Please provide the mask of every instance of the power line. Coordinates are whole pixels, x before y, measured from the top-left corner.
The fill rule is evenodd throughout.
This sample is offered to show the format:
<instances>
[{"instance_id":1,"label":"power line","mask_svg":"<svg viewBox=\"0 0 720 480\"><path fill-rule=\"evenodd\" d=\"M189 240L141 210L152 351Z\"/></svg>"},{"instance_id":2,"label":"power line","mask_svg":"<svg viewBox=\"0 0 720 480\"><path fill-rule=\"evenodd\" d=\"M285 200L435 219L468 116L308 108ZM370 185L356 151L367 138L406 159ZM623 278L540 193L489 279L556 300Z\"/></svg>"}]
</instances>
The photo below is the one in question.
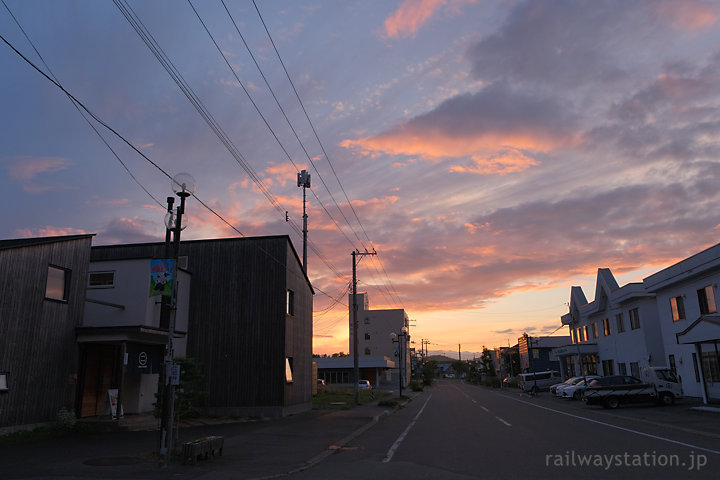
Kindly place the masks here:
<instances>
[{"instance_id":1,"label":"power line","mask_svg":"<svg viewBox=\"0 0 720 480\"><path fill-rule=\"evenodd\" d=\"M289 82L307 120L321 149L348 203L360 227L373 250L374 250L374 246L368 235L343 186L335 170L331 160L321 140L320 139L316 129L300 97L298 92L281 56L258 7L255 0L253 0L253 4L263 26L265 30ZM384 267L380 259L377 258L378 263L380 264L385 275L392 288L396 291ZM402 307L403 303L396 293L395 297ZM224 0L220 0L222 1L224 6ZM353 231L357 238L357 234ZM363 247L366 248L363 243ZM314 162L313 167L315 168Z\"/></svg>"},{"instance_id":2,"label":"power line","mask_svg":"<svg viewBox=\"0 0 720 480\"><path fill-rule=\"evenodd\" d=\"M52 78L42 70L17 49L0 33L0 39L29 65L59 89L92 118L118 138L170 180L173 178L161 167L147 156L121 134L94 113L78 99L68 91L57 81ZM221 215L200 199L197 195L193 195L193 198L205 208L242 237L247 238L238 228L233 225ZM272 260L281 265L285 265L285 263L278 259L273 254L262 248L259 249ZM319 288L313 287L313 289L332 299L333 297ZM294 275L301 276L300 274L290 271ZM306 278L303 273L302 278Z\"/></svg>"}]
</instances>

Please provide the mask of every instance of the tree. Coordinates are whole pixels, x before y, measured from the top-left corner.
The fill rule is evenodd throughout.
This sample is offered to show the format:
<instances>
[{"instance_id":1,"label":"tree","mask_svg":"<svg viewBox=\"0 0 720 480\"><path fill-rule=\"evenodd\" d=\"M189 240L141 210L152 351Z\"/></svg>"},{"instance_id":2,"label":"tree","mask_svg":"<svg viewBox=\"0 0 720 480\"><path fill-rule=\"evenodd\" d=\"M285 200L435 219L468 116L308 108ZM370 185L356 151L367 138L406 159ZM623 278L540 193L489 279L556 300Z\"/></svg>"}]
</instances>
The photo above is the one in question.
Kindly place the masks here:
<instances>
[{"instance_id":1,"label":"tree","mask_svg":"<svg viewBox=\"0 0 720 480\"><path fill-rule=\"evenodd\" d=\"M483 345L481 356L481 362L486 374L490 376L496 376L496 374L492 357L492 353Z\"/></svg>"},{"instance_id":2,"label":"tree","mask_svg":"<svg viewBox=\"0 0 720 480\"><path fill-rule=\"evenodd\" d=\"M423 384L427 386L432 385L436 370L437 370L437 362L433 360L424 363L422 368Z\"/></svg>"}]
</instances>

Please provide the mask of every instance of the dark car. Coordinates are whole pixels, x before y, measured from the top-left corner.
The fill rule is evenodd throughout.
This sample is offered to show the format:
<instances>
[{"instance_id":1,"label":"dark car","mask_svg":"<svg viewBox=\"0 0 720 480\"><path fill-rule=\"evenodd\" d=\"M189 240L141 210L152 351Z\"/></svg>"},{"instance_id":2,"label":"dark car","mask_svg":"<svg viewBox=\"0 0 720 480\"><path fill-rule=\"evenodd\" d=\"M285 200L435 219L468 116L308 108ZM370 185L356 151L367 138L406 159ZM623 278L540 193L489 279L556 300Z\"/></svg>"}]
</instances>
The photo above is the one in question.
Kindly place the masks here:
<instances>
[{"instance_id":1,"label":"dark car","mask_svg":"<svg viewBox=\"0 0 720 480\"><path fill-rule=\"evenodd\" d=\"M635 377L624 375L614 375L597 378L589 382L584 393L585 402L589 405L596 404L601 404L607 408L615 408L621 404L635 402L648 401L654 398L655 391L653 386Z\"/></svg>"}]
</instances>

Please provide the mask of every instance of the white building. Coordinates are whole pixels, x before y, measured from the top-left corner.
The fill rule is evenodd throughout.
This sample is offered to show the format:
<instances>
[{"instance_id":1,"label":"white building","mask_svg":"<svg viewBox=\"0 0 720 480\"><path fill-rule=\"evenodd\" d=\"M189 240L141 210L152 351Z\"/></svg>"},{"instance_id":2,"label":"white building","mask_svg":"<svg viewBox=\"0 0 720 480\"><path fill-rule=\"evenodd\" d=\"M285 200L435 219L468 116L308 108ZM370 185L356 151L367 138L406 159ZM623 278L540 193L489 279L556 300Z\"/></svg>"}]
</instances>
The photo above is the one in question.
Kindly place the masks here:
<instances>
[{"instance_id":1,"label":"white building","mask_svg":"<svg viewBox=\"0 0 720 480\"><path fill-rule=\"evenodd\" d=\"M720 317L717 306L718 283L720 283L720 243L644 279L645 290L656 295L659 319L663 336L667 365L676 372L681 381L686 396L702 398L705 403L720 401Z\"/></svg>"},{"instance_id":2,"label":"white building","mask_svg":"<svg viewBox=\"0 0 720 480\"><path fill-rule=\"evenodd\" d=\"M587 301L581 287L574 286L571 290L570 312L562 317L562 325L568 325L572 344L553 350L562 359L561 366L563 376L624 374L638 376L643 367L665 365L664 346L658 321L657 306L654 295L646 291L641 283L633 283L619 287L609 268L600 268L597 275L595 297L591 303Z\"/></svg>"},{"instance_id":3,"label":"white building","mask_svg":"<svg viewBox=\"0 0 720 480\"><path fill-rule=\"evenodd\" d=\"M367 293L358 293L356 297L358 329L358 358L369 357L386 357L398 361L397 365L402 364L404 386L409 383L411 369L409 318L404 309L388 309L370 310ZM354 356L353 313L353 296L352 293L349 297L349 330L350 356ZM394 381L398 381L398 370L391 370Z\"/></svg>"}]
</instances>

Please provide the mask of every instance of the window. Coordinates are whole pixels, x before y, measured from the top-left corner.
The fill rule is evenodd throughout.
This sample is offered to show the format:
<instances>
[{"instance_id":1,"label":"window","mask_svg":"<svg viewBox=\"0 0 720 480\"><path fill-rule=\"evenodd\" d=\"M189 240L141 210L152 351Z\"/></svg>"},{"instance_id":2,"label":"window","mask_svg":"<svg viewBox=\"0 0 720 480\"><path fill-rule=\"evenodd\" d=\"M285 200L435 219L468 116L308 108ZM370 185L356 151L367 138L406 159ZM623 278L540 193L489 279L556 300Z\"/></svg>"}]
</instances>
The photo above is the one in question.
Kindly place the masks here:
<instances>
[{"instance_id":1,"label":"window","mask_svg":"<svg viewBox=\"0 0 720 480\"><path fill-rule=\"evenodd\" d=\"M623 313L618 313L620 314L616 314L616 318L617 332L621 333L625 332Z\"/></svg>"},{"instance_id":2,"label":"window","mask_svg":"<svg viewBox=\"0 0 720 480\"><path fill-rule=\"evenodd\" d=\"M713 288L712 286L707 286L702 289L697 290L697 292L700 309L701 314L706 315L704 314L716 313L717 311Z\"/></svg>"},{"instance_id":3,"label":"window","mask_svg":"<svg viewBox=\"0 0 720 480\"><path fill-rule=\"evenodd\" d=\"M618 363L618 370L620 375L627 375L627 365L624 363Z\"/></svg>"},{"instance_id":4,"label":"window","mask_svg":"<svg viewBox=\"0 0 720 480\"><path fill-rule=\"evenodd\" d=\"M583 335L584 330L583 327L579 327L577 331L578 331L579 338L579 342L581 342L581 343L585 341L584 334Z\"/></svg>"},{"instance_id":5,"label":"window","mask_svg":"<svg viewBox=\"0 0 720 480\"><path fill-rule=\"evenodd\" d=\"M292 383L293 381L293 358L291 357L286 357L286 372L285 370L286 378L286 383Z\"/></svg>"},{"instance_id":6,"label":"window","mask_svg":"<svg viewBox=\"0 0 720 480\"><path fill-rule=\"evenodd\" d=\"M288 289L287 291L286 312L289 315L294 316L294 293L293 291Z\"/></svg>"},{"instance_id":7,"label":"window","mask_svg":"<svg viewBox=\"0 0 720 480\"><path fill-rule=\"evenodd\" d=\"M603 375L607 376L608 375L614 375L614 360L602 360Z\"/></svg>"},{"instance_id":8,"label":"window","mask_svg":"<svg viewBox=\"0 0 720 480\"><path fill-rule=\"evenodd\" d=\"M585 338L588 342L590 340L589 329L588 325L585 325L584 328L584 332Z\"/></svg>"},{"instance_id":9,"label":"window","mask_svg":"<svg viewBox=\"0 0 720 480\"><path fill-rule=\"evenodd\" d=\"M678 296L670 298L671 309L673 321L675 322L686 319L685 312L683 297L681 296ZM700 295L700 289L697 294Z\"/></svg>"},{"instance_id":10,"label":"window","mask_svg":"<svg viewBox=\"0 0 720 480\"><path fill-rule=\"evenodd\" d=\"M592 331L593 339L597 339L598 337L598 326L597 322L593 322L592 325Z\"/></svg>"},{"instance_id":11,"label":"window","mask_svg":"<svg viewBox=\"0 0 720 480\"><path fill-rule=\"evenodd\" d=\"M632 330L638 329L640 328L639 313L637 308L636 308L629 311L630 322L630 326Z\"/></svg>"},{"instance_id":12,"label":"window","mask_svg":"<svg viewBox=\"0 0 720 480\"><path fill-rule=\"evenodd\" d=\"M639 377L640 375L638 362L632 362L631 361L630 366L631 375L635 377Z\"/></svg>"},{"instance_id":13,"label":"window","mask_svg":"<svg viewBox=\"0 0 720 480\"><path fill-rule=\"evenodd\" d=\"M534 349L532 349L532 355L533 359L539 359L540 357L540 350L536 348Z\"/></svg>"},{"instance_id":14,"label":"window","mask_svg":"<svg viewBox=\"0 0 720 480\"><path fill-rule=\"evenodd\" d=\"M603 321L603 328L604 334L605 336L609 336L611 335L611 331L609 318L604 318Z\"/></svg>"},{"instance_id":15,"label":"window","mask_svg":"<svg viewBox=\"0 0 720 480\"><path fill-rule=\"evenodd\" d=\"M8 387L8 373L6 372L0 372L0 392L6 392L9 390Z\"/></svg>"},{"instance_id":16,"label":"window","mask_svg":"<svg viewBox=\"0 0 720 480\"><path fill-rule=\"evenodd\" d=\"M70 274L70 270L57 267L50 265L48 269L45 298L63 301L68 301L68 295Z\"/></svg>"},{"instance_id":17,"label":"window","mask_svg":"<svg viewBox=\"0 0 720 480\"><path fill-rule=\"evenodd\" d=\"M108 272L89 272L88 281L88 287L93 288L109 288L114 286L114 271Z\"/></svg>"},{"instance_id":18,"label":"window","mask_svg":"<svg viewBox=\"0 0 720 480\"><path fill-rule=\"evenodd\" d=\"M365 340L370 340L370 333L368 333L366 332L364 336Z\"/></svg>"},{"instance_id":19,"label":"window","mask_svg":"<svg viewBox=\"0 0 720 480\"><path fill-rule=\"evenodd\" d=\"M571 336L572 340L573 345L574 344L578 343L577 329L573 329L571 330L572 334Z\"/></svg>"}]
</instances>

